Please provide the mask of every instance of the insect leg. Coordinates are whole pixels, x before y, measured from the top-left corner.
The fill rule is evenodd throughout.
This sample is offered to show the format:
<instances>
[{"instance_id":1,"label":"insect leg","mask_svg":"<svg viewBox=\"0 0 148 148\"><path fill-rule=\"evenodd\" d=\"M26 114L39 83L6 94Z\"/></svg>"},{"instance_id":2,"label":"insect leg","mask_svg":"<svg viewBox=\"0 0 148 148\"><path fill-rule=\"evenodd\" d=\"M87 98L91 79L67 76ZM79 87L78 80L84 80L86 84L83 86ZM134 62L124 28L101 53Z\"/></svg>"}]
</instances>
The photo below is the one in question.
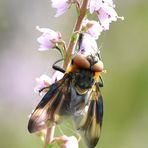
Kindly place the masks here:
<instances>
[{"instance_id":1,"label":"insect leg","mask_svg":"<svg viewBox=\"0 0 148 148\"><path fill-rule=\"evenodd\" d=\"M55 62L54 63L52 67L54 70L61 71L59 72L65 73L65 70L62 68L56 65L58 63L62 61L63 59L64 58L60 59Z\"/></svg>"},{"instance_id":2,"label":"insect leg","mask_svg":"<svg viewBox=\"0 0 148 148\"><path fill-rule=\"evenodd\" d=\"M104 82L102 76L99 76L100 80L99 85L99 87L103 87L104 86Z\"/></svg>"}]
</instances>

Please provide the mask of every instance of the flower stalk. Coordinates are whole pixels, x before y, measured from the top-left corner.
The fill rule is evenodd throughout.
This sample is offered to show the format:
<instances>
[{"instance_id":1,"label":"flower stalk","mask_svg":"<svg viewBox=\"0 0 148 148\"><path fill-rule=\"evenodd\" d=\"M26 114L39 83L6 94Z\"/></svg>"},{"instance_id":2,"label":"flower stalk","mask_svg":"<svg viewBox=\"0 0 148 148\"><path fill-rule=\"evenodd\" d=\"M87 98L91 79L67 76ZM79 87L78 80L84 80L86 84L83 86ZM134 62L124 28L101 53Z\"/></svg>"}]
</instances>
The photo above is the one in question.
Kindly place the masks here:
<instances>
[{"instance_id":1,"label":"flower stalk","mask_svg":"<svg viewBox=\"0 0 148 148\"><path fill-rule=\"evenodd\" d=\"M47 128L46 132L45 139L44 143L43 148L46 148L48 144L52 143L53 139L54 139L55 127L55 126L50 127L52 128Z\"/></svg>"},{"instance_id":2,"label":"flower stalk","mask_svg":"<svg viewBox=\"0 0 148 148\"><path fill-rule=\"evenodd\" d=\"M88 0L83 0L82 5L80 8L80 13L77 20L75 25L74 30L71 37L67 50L67 53L64 61L63 68L65 69L67 68L73 52L74 52L75 47L78 40L79 35L79 31L80 32L82 28L82 24L83 20L85 17L87 10Z\"/></svg>"}]
</instances>

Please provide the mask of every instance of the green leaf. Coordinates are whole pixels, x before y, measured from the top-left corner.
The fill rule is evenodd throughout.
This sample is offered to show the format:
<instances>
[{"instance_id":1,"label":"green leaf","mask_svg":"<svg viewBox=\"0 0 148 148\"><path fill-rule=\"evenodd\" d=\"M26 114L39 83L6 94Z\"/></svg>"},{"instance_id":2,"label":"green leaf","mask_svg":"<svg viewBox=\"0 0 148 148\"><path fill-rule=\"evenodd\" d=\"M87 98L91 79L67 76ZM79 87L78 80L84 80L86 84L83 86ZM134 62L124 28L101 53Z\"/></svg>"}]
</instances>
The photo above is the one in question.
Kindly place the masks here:
<instances>
[{"instance_id":1,"label":"green leaf","mask_svg":"<svg viewBox=\"0 0 148 148\"><path fill-rule=\"evenodd\" d=\"M75 42L76 42L78 37L78 33L76 33L74 32L72 36L72 40Z\"/></svg>"},{"instance_id":2,"label":"green leaf","mask_svg":"<svg viewBox=\"0 0 148 148\"><path fill-rule=\"evenodd\" d=\"M48 143L47 148L53 148L54 144L49 144Z\"/></svg>"}]
</instances>

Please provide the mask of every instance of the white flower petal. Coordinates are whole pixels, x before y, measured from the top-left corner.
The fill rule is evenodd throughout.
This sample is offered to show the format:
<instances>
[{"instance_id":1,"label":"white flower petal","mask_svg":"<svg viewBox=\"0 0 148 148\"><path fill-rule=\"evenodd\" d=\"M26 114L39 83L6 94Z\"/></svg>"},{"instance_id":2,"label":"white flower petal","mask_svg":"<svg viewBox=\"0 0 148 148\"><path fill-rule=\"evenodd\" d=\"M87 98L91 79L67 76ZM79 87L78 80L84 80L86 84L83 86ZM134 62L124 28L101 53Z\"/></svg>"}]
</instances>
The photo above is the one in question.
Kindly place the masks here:
<instances>
[{"instance_id":1,"label":"white flower petal","mask_svg":"<svg viewBox=\"0 0 148 148\"><path fill-rule=\"evenodd\" d=\"M89 9L91 14L95 11L99 10L101 6L102 2L102 0L90 0L89 5Z\"/></svg>"},{"instance_id":2,"label":"white flower petal","mask_svg":"<svg viewBox=\"0 0 148 148\"><path fill-rule=\"evenodd\" d=\"M85 32L91 35L95 40L97 40L103 30L103 29L99 22L93 20L89 20L87 19L83 21L83 26L87 28L88 30ZM86 27L89 26L89 28Z\"/></svg>"},{"instance_id":3,"label":"white flower petal","mask_svg":"<svg viewBox=\"0 0 148 148\"><path fill-rule=\"evenodd\" d=\"M54 140L58 143L59 143L60 147L65 148L78 148L78 140L75 136L71 136L69 137L65 135L64 135L60 137L56 137Z\"/></svg>"},{"instance_id":4,"label":"white flower petal","mask_svg":"<svg viewBox=\"0 0 148 148\"><path fill-rule=\"evenodd\" d=\"M61 39L61 34L50 29L46 28L39 28L38 26L36 27L37 29L38 30L43 33L40 37L37 38L38 43L39 41L40 47L38 50L43 51L47 50L51 48L55 47L56 43L58 43Z\"/></svg>"},{"instance_id":5,"label":"white flower petal","mask_svg":"<svg viewBox=\"0 0 148 148\"><path fill-rule=\"evenodd\" d=\"M56 71L52 76L52 81L50 82L54 83L62 78L64 75L62 72Z\"/></svg>"},{"instance_id":6,"label":"white flower petal","mask_svg":"<svg viewBox=\"0 0 148 148\"><path fill-rule=\"evenodd\" d=\"M34 89L35 92L39 93L40 90L51 85L51 78L44 74L42 75L38 78L36 78L37 84L37 85Z\"/></svg>"},{"instance_id":7,"label":"white flower petal","mask_svg":"<svg viewBox=\"0 0 148 148\"><path fill-rule=\"evenodd\" d=\"M57 17L61 15L67 11L71 5L71 1L70 3L69 0L51 0L52 3L52 7L57 9L57 11L55 17Z\"/></svg>"},{"instance_id":8,"label":"white flower petal","mask_svg":"<svg viewBox=\"0 0 148 148\"><path fill-rule=\"evenodd\" d=\"M115 7L114 2L113 4L113 0L102 0L102 4L103 2L106 6L107 5L111 7Z\"/></svg>"},{"instance_id":9,"label":"white flower petal","mask_svg":"<svg viewBox=\"0 0 148 148\"><path fill-rule=\"evenodd\" d=\"M91 26L91 28L90 26L86 32L87 33L91 35L95 40L97 40L103 30L103 29L99 22L92 20L90 20L86 19L85 21L84 19L83 25L84 27L92 25Z\"/></svg>"},{"instance_id":10,"label":"white flower petal","mask_svg":"<svg viewBox=\"0 0 148 148\"><path fill-rule=\"evenodd\" d=\"M121 20L125 19L123 17L119 17L117 13L114 8L115 8L115 6L113 2L113 0L90 0L89 7L88 5L91 14L92 13L95 11L99 12L98 13L98 15L101 25L104 29L104 30L108 30L109 28L110 23L113 21L117 21L117 19L123 19Z\"/></svg>"},{"instance_id":11,"label":"white flower petal","mask_svg":"<svg viewBox=\"0 0 148 148\"><path fill-rule=\"evenodd\" d=\"M108 13L108 18L112 19L110 20L113 21L117 21L118 14L117 13L113 7L103 6L102 8L107 15Z\"/></svg>"},{"instance_id":12,"label":"white flower petal","mask_svg":"<svg viewBox=\"0 0 148 148\"><path fill-rule=\"evenodd\" d=\"M89 54L97 52L98 50L97 44L95 40L90 34L86 33L84 33L83 36L82 42L80 46L80 53L82 53L86 55L90 55Z\"/></svg>"},{"instance_id":13,"label":"white flower petal","mask_svg":"<svg viewBox=\"0 0 148 148\"><path fill-rule=\"evenodd\" d=\"M63 148L78 148L78 141L76 137L75 136L71 136L67 138L67 142L64 143Z\"/></svg>"}]
</instances>

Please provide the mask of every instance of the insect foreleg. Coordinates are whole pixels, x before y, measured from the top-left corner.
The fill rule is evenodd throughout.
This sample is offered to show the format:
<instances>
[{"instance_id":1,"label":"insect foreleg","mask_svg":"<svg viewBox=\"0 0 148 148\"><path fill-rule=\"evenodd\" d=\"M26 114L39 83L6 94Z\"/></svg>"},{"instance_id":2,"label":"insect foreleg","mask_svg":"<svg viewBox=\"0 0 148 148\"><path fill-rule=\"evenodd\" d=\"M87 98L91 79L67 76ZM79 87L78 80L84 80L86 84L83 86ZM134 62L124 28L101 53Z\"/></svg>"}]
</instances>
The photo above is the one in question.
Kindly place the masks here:
<instances>
[{"instance_id":1,"label":"insect foreleg","mask_svg":"<svg viewBox=\"0 0 148 148\"><path fill-rule=\"evenodd\" d=\"M52 67L54 70L61 71L59 72L65 73L65 70L62 68L56 65L58 63L62 61L63 59L64 58L60 59L55 62L54 63Z\"/></svg>"}]
</instances>

